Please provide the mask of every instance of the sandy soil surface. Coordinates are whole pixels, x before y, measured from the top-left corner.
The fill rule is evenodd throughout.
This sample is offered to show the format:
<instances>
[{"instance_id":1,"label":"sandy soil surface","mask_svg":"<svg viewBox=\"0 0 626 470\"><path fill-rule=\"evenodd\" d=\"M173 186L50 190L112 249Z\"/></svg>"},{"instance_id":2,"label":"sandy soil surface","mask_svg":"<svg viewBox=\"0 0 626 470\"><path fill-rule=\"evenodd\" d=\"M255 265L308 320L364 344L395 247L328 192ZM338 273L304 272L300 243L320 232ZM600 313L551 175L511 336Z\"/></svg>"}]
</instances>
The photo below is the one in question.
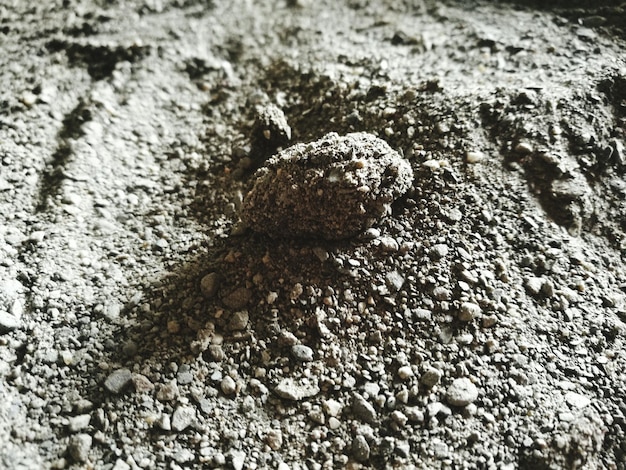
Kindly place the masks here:
<instances>
[{"instance_id":1,"label":"sandy soil surface","mask_svg":"<svg viewBox=\"0 0 626 470\"><path fill-rule=\"evenodd\" d=\"M57 468L135 469L140 468L326 469L345 468L626 469L626 179L626 6L616 2L511 2L410 0L282 1L116 0L1 0L0 19L0 468ZM392 150L385 158L403 171L389 170L368 147L341 150L347 170L336 171L310 156L329 133L364 132L382 139ZM275 170L277 183L261 183L253 203L247 193L266 172ZM297 154L313 166L301 171L284 156ZM279 149L314 142L278 155Z\"/></svg>"}]
</instances>

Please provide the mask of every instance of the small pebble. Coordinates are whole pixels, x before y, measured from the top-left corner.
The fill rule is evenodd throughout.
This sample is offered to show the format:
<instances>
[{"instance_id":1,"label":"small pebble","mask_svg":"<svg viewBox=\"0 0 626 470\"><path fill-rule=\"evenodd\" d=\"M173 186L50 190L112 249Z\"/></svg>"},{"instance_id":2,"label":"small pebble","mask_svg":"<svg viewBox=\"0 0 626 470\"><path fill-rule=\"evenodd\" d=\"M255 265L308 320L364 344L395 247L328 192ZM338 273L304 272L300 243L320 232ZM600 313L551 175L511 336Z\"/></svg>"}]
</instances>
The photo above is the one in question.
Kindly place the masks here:
<instances>
[{"instance_id":1,"label":"small pebble","mask_svg":"<svg viewBox=\"0 0 626 470\"><path fill-rule=\"evenodd\" d=\"M89 426L91 418L90 414L84 414L72 417L69 420L68 428L70 432L77 432L85 429Z\"/></svg>"},{"instance_id":2,"label":"small pebble","mask_svg":"<svg viewBox=\"0 0 626 470\"><path fill-rule=\"evenodd\" d=\"M160 428L165 431L171 431L172 429L171 422L171 418L169 414L165 413L161 416L161 417L157 423Z\"/></svg>"},{"instance_id":3,"label":"small pebble","mask_svg":"<svg viewBox=\"0 0 626 470\"><path fill-rule=\"evenodd\" d=\"M438 384L442 376L442 372L435 368L431 367L426 370L422 375L419 382L428 388L431 388L437 384Z\"/></svg>"},{"instance_id":4,"label":"small pebble","mask_svg":"<svg viewBox=\"0 0 626 470\"><path fill-rule=\"evenodd\" d=\"M359 462L365 462L369 459L370 455L370 447L366 439L363 435L357 435L352 443L352 454L355 459Z\"/></svg>"},{"instance_id":5,"label":"small pebble","mask_svg":"<svg viewBox=\"0 0 626 470\"><path fill-rule=\"evenodd\" d=\"M458 319L466 322L470 321L479 316L482 312L480 306L474 303L470 302L462 302L460 310L458 314Z\"/></svg>"},{"instance_id":6,"label":"small pebble","mask_svg":"<svg viewBox=\"0 0 626 470\"><path fill-rule=\"evenodd\" d=\"M132 374L130 370L125 368L123 368L115 371L109 375L105 381L104 385L107 390L112 393L117 394L121 393L132 380Z\"/></svg>"},{"instance_id":7,"label":"small pebble","mask_svg":"<svg viewBox=\"0 0 626 470\"><path fill-rule=\"evenodd\" d=\"M162 402L171 401L177 399L179 395L179 390L177 384L175 380L171 380L171 381L167 383L162 385L159 389L156 395L157 400Z\"/></svg>"},{"instance_id":8,"label":"small pebble","mask_svg":"<svg viewBox=\"0 0 626 470\"><path fill-rule=\"evenodd\" d=\"M171 419L171 426L173 431L180 432L189 427L195 418L195 409L191 407L187 406L178 406L174 412Z\"/></svg>"},{"instance_id":9,"label":"small pebble","mask_svg":"<svg viewBox=\"0 0 626 470\"><path fill-rule=\"evenodd\" d=\"M88 434L78 434L70 437L68 448L68 451L71 457L77 462L83 463L88 461L88 454L91 449L93 441L92 437Z\"/></svg>"},{"instance_id":10,"label":"small pebble","mask_svg":"<svg viewBox=\"0 0 626 470\"><path fill-rule=\"evenodd\" d=\"M206 298L212 298L217 292L219 285L219 275L215 271L204 276L201 280L200 286L202 295Z\"/></svg>"},{"instance_id":11,"label":"small pebble","mask_svg":"<svg viewBox=\"0 0 626 470\"><path fill-rule=\"evenodd\" d=\"M242 309L247 306L250 301L252 297L252 292L248 289L244 287L240 287L231 292L222 299L223 304L227 307L233 310L238 310Z\"/></svg>"},{"instance_id":12,"label":"small pebble","mask_svg":"<svg viewBox=\"0 0 626 470\"><path fill-rule=\"evenodd\" d=\"M232 450L230 451L231 463L233 470L243 470L244 465L246 458L246 454L244 451Z\"/></svg>"},{"instance_id":13,"label":"small pebble","mask_svg":"<svg viewBox=\"0 0 626 470\"><path fill-rule=\"evenodd\" d=\"M478 389L469 378L456 378L447 389L446 397L449 404L453 406L463 407L475 401L478 397Z\"/></svg>"},{"instance_id":14,"label":"small pebble","mask_svg":"<svg viewBox=\"0 0 626 470\"><path fill-rule=\"evenodd\" d=\"M228 329L231 331L239 331L243 330L247 327L249 320L249 315L247 310L243 310L236 312L232 315L228 324Z\"/></svg>"},{"instance_id":15,"label":"small pebble","mask_svg":"<svg viewBox=\"0 0 626 470\"><path fill-rule=\"evenodd\" d=\"M399 246L397 241L393 238L389 236L384 236L379 238L378 237L379 244L383 251L388 252L396 252L399 250Z\"/></svg>"},{"instance_id":16,"label":"small pebble","mask_svg":"<svg viewBox=\"0 0 626 470\"><path fill-rule=\"evenodd\" d=\"M432 246L429 251L429 257L433 260L438 260L444 257L448 254L449 250L447 245L443 244L437 244L433 246Z\"/></svg>"},{"instance_id":17,"label":"small pebble","mask_svg":"<svg viewBox=\"0 0 626 470\"><path fill-rule=\"evenodd\" d=\"M231 377L229 376L225 376L222 380L220 384L220 387L222 391L225 395L231 395L235 393L236 391L236 384L235 380Z\"/></svg>"},{"instance_id":18,"label":"small pebble","mask_svg":"<svg viewBox=\"0 0 626 470\"><path fill-rule=\"evenodd\" d=\"M484 160L486 157L484 153L477 151L468 151L466 154L466 162L471 164L478 163Z\"/></svg>"},{"instance_id":19,"label":"small pebble","mask_svg":"<svg viewBox=\"0 0 626 470\"><path fill-rule=\"evenodd\" d=\"M305 345L299 344L295 344L297 345L292 346L291 351L293 356L298 360L304 362L309 362L313 360L314 354L313 350L309 347Z\"/></svg>"},{"instance_id":20,"label":"small pebble","mask_svg":"<svg viewBox=\"0 0 626 470\"><path fill-rule=\"evenodd\" d=\"M459 209L455 208L451 208L445 215L446 219L451 223L455 223L461 221L463 217L462 213Z\"/></svg>"},{"instance_id":21,"label":"small pebble","mask_svg":"<svg viewBox=\"0 0 626 470\"><path fill-rule=\"evenodd\" d=\"M409 406L404 408L404 412L410 422L420 423L424 422L424 413L419 407L415 406Z\"/></svg>"},{"instance_id":22,"label":"small pebble","mask_svg":"<svg viewBox=\"0 0 626 470\"><path fill-rule=\"evenodd\" d=\"M408 418L405 414L398 410L394 410L391 414L392 419L398 426L403 427L405 426L408 420Z\"/></svg>"},{"instance_id":23,"label":"small pebble","mask_svg":"<svg viewBox=\"0 0 626 470\"><path fill-rule=\"evenodd\" d=\"M533 148L531 144L527 142L522 141L515 146L514 151L520 155L524 155L529 154L533 152Z\"/></svg>"},{"instance_id":24,"label":"small pebble","mask_svg":"<svg viewBox=\"0 0 626 470\"><path fill-rule=\"evenodd\" d=\"M328 420L328 425L327 423L328 428L332 430L336 430L340 428L341 426L341 421L340 421L336 418L331 416Z\"/></svg>"},{"instance_id":25,"label":"small pebble","mask_svg":"<svg viewBox=\"0 0 626 470\"><path fill-rule=\"evenodd\" d=\"M414 374L411 367L409 366L403 366L398 369L398 377L402 380L406 380L413 376Z\"/></svg>"},{"instance_id":26,"label":"small pebble","mask_svg":"<svg viewBox=\"0 0 626 470\"><path fill-rule=\"evenodd\" d=\"M280 397L288 400L297 401L317 395L320 391L319 386L310 380L304 378L300 383L291 378L284 379L275 387L274 392Z\"/></svg>"},{"instance_id":27,"label":"small pebble","mask_svg":"<svg viewBox=\"0 0 626 470\"><path fill-rule=\"evenodd\" d=\"M431 402L426 406L426 410L429 417L435 417L439 415L447 416L451 415L451 411L449 407L440 402Z\"/></svg>"},{"instance_id":28,"label":"small pebble","mask_svg":"<svg viewBox=\"0 0 626 470\"><path fill-rule=\"evenodd\" d=\"M543 278L539 277L530 277L525 280L525 284L528 291L533 295L538 295L541 291L544 282Z\"/></svg>"},{"instance_id":29,"label":"small pebble","mask_svg":"<svg viewBox=\"0 0 626 470\"><path fill-rule=\"evenodd\" d=\"M399 272L395 270L386 274L385 279L387 285L392 292L398 292L402 287L405 281L405 279Z\"/></svg>"},{"instance_id":30,"label":"small pebble","mask_svg":"<svg viewBox=\"0 0 626 470\"><path fill-rule=\"evenodd\" d=\"M283 444L283 437L282 433L280 429L272 429L268 431L266 436L265 441L269 447L273 450L277 450L281 448Z\"/></svg>"},{"instance_id":31,"label":"small pebble","mask_svg":"<svg viewBox=\"0 0 626 470\"><path fill-rule=\"evenodd\" d=\"M333 399L330 399L322 401L322 407L325 413L329 416L335 417L339 416L342 410L343 406L341 403Z\"/></svg>"},{"instance_id":32,"label":"small pebble","mask_svg":"<svg viewBox=\"0 0 626 470\"><path fill-rule=\"evenodd\" d=\"M583 408L587 406L591 403L591 400L587 397L578 393L570 391L565 394L565 399L568 404L574 408Z\"/></svg>"},{"instance_id":33,"label":"small pebble","mask_svg":"<svg viewBox=\"0 0 626 470\"><path fill-rule=\"evenodd\" d=\"M20 324L20 320L15 316L5 311L0 310L0 333L8 332L19 328Z\"/></svg>"},{"instance_id":34,"label":"small pebble","mask_svg":"<svg viewBox=\"0 0 626 470\"><path fill-rule=\"evenodd\" d=\"M364 397L360 395L355 393L352 405L352 411L355 416L362 421L368 423L372 424L376 422L378 418L376 411L372 404L367 401Z\"/></svg>"}]
</instances>

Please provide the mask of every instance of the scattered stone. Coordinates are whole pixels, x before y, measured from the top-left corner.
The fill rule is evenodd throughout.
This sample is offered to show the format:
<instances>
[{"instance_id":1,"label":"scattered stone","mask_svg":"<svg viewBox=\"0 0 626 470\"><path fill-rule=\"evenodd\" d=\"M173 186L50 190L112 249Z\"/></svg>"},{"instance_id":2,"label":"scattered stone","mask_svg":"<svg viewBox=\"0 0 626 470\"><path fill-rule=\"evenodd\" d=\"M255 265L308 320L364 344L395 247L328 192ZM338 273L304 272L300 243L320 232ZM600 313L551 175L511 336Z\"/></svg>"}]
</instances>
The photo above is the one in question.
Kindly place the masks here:
<instances>
[{"instance_id":1,"label":"scattered stone","mask_svg":"<svg viewBox=\"0 0 626 470\"><path fill-rule=\"evenodd\" d=\"M477 151L468 151L466 154L466 162L472 164L478 163L484 160L485 160L486 157L484 153Z\"/></svg>"},{"instance_id":2,"label":"scattered stone","mask_svg":"<svg viewBox=\"0 0 626 470\"><path fill-rule=\"evenodd\" d=\"M482 312L480 306L474 303L470 302L462 302L460 310L458 314L458 319L462 321L468 322L479 316Z\"/></svg>"},{"instance_id":3,"label":"scattered stone","mask_svg":"<svg viewBox=\"0 0 626 470\"><path fill-rule=\"evenodd\" d=\"M46 232L42 231L33 231L28 238L28 240L34 244L38 244L42 243L46 236Z\"/></svg>"},{"instance_id":4,"label":"scattered stone","mask_svg":"<svg viewBox=\"0 0 626 470\"><path fill-rule=\"evenodd\" d=\"M244 451L234 450L230 450L230 456L231 464L234 470L242 470L246 459L246 454Z\"/></svg>"},{"instance_id":5,"label":"scattered stone","mask_svg":"<svg viewBox=\"0 0 626 470\"><path fill-rule=\"evenodd\" d=\"M411 454L410 453L411 448L409 442L405 440L398 440L395 445L395 449L394 450L395 454L404 459L409 458Z\"/></svg>"},{"instance_id":6,"label":"scattered stone","mask_svg":"<svg viewBox=\"0 0 626 470\"><path fill-rule=\"evenodd\" d=\"M308 416L311 420L317 424L322 425L324 425L326 421L326 418L324 414L321 409L317 406L314 407L309 411Z\"/></svg>"},{"instance_id":7,"label":"scattered stone","mask_svg":"<svg viewBox=\"0 0 626 470\"><path fill-rule=\"evenodd\" d=\"M531 144L528 142L523 141L518 143L515 147L514 151L519 154L521 155L525 155L529 154L533 152L533 148Z\"/></svg>"},{"instance_id":8,"label":"scattered stone","mask_svg":"<svg viewBox=\"0 0 626 470\"><path fill-rule=\"evenodd\" d=\"M68 448L68 453L76 462L83 463L88 461L88 456L92 446L93 441L92 437L88 434L82 433L70 437Z\"/></svg>"},{"instance_id":9,"label":"scattered stone","mask_svg":"<svg viewBox=\"0 0 626 470\"><path fill-rule=\"evenodd\" d=\"M123 460L119 458L118 458L113 466L111 470L131 470L131 466Z\"/></svg>"},{"instance_id":10,"label":"scattered stone","mask_svg":"<svg viewBox=\"0 0 626 470\"><path fill-rule=\"evenodd\" d=\"M5 333L16 329L20 327L20 320L15 316L5 311L0 310L0 333Z\"/></svg>"},{"instance_id":11,"label":"scattered stone","mask_svg":"<svg viewBox=\"0 0 626 470\"><path fill-rule=\"evenodd\" d=\"M355 460L359 462L365 462L369 459L370 455L370 447L366 439L363 435L357 435L354 439L352 443L352 454Z\"/></svg>"},{"instance_id":12,"label":"scattered stone","mask_svg":"<svg viewBox=\"0 0 626 470\"><path fill-rule=\"evenodd\" d=\"M240 287L231 292L222 299L223 304L227 307L233 310L238 310L242 309L248 305L252 298L252 292L248 289L244 287Z\"/></svg>"},{"instance_id":13,"label":"scattered stone","mask_svg":"<svg viewBox=\"0 0 626 470\"><path fill-rule=\"evenodd\" d=\"M430 248L429 253L428 253L430 258L434 261L444 258L448 253L449 251L448 246L444 244L436 244Z\"/></svg>"},{"instance_id":14,"label":"scattered stone","mask_svg":"<svg viewBox=\"0 0 626 470\"><path fill-rule=\"evenodd\" d=\"M155 387L153 383L145 376L141 374L133 374L132 379L133 385L137 393L148 393L152 391Z\"/></svg>"},{"instance_id":15,"label":"scattered stone","mask_svg":"<svg viewBox=\"0 0 626 470\"><path fill-rule=\"evenodd\" d=\"M398 372L398 377L402 380L406 380L414 376L414 375L413 371L411 367L407 365L408 366L402 366L398 369L397 374Z\"/></svg>"},{"instance_id":16,"label":"scattered stone","mask_svg":"<svg viewBox=\"0 0 626 470\"><path fill-rule=\"evenodd\" d=\"M444 214L444 215L448 222L452 224L456 223L462 220L463 216L463 214L460 210L456 208L452 208Z\"/></svg>"},{"instance_id":17,"label":"scattered stone","mask_svg":"<svg viewBox=\"0 0 626 470\"><path fill-rule=\"evenodd\" d=\"M180 432L189 427L195 418L195 409L189 406L178 406L174 412L171 419L171 427L173 431Z\"/></svg>"},{"instance_id":18,"label":"scattered stone","mask_svg":"<svg viewBox=\"0 0 626 470\"><path fill-rule=\"evenodd\" d=\"M295 344L297 345L292 346L291 351L293 356L298 360L304 362L308 362L313 361L314 357L313 349L305 345L299 344Z\"/></svg>"},{"instance_id":19,"label":"scattered stone","mask_svg":"<svg viewBox=\"0 0 626 470\"><path fill-rule=\"evenodd\" d=\"M359 394L355 393L352 404L352 411L355 416L362 421L371 424L377 423L378 416L376 411L372 404L367 401L364 397Z\"/></svg>"},{"instance_id":20,"label":"scattered stone","mask_svg":"<svg viewBox=\"0 0 626 470\"><path fill-rule=\"evenodd\" d=\"M440 370L433 367L430 367L423 373L420 379L420 383L426 387L431 388L438 384L442 376L442 372Z\"/></svg>"},{"instance_id":21,"label":"scattered stone","mask_svg":"<svg viewBox=\"0 0 626 470\"><path fill-rule=\"evenodd\" d=\"M293 333L289 331L284 330L280 332L278 339L278 343L282 346L293 346L297 344L298 343L298 339Z\"/></svg>"},{"instance_id":22,"label":"scattered stone","mask_svg":"<svg viewBox=\"0 0 626 470\"><path fill-rule=\"evenodd\" d=\"M237 386L235 380L231 377L227 375L222 380L220 384L220 387L222 391L226 396L231 395L235 393L237 389Z\"/></svg>"},{"instance_id":23,"label":"scattered stone","mask_svg":"<svg viewBox=\"0 0 626 470\"><path fill-rule=\"evenodd\" d=\"M165 431L171 431L172 429L171 422L171 418L169 414L165 413L163 413L157 423L160 428Z\"/></svg>"},{"instance_id":24,"label":"scattered stone","mask_svg":"<svg viewBox=\"0 0 626 470\"><path fill-rule=\"evenodd\" d=\"M256 106L256 117L251 136L251 156L254 161L261 162L275 153L278 149L283 148L288 145L291 139L291 129L283 111L274 104L262 106Z\"/></svg>"},{"instance_id":25,"label":"scattered stone","mask_svg":"<svg viewBox=\"0 0 626 470\"><path fill-rule=\"evenodd\" d=\"M590 404L591 400L585 396L572 391L570 391L565 394L565 400L568 404L574 408L584 408Z\"/></svg>"},{"instance_id":26,"label":"scattered stone","mask_svg":"<svg viewBox=\"0 0 626 470\"><path fill-rule=\"evenodd\" d=\"M228 329L231 331L239 331L244 330L247 326L249 322L249 314L247 310L241 310L233 313L228 324Z\"/></svg>"},{"instance_id":27,"label":"scattered stone","mask_svg":"<svg viewBox=\"0 0 626 470\"><path fill-rule=\"evenodd\" d=\"M544 281L544 279L540 277L528 277L525 281L525 285L530 294L535 295L535 296L540 294Z\"/></svg>"},{"instance_id":28,"label":"scattered stone","mask_svg":"<svg viewBox=\"0 0 626 470\"><path fill-rule=\"evenodd\" d=\"M456 378L447 389L446 397L449 404L453 406L462 407L474 402L478 397L478 389L469 378Z\"/></svg>"},{"instance_id":29,"label":"scattered stone","mask_svg":"<svg viewBox=\"0 0 626 470\"><path fill-rule=\"evenodd\" d=\"M336 418L332 416L328 419L328 425L327 423L328 428L332 430L336 430L340 428L341 426L341 421L340 421Z\"/></svg>"},{"instance_id":30,"label":"scattered stone","mask_svg":"<svg viewBox=\"0 0 626 470\"><path fill-rule=\"evenodd\" d=\"M176 379L177 379L177 383L181 385L187 385L192 383L194 379L194 374L189 370L189 366L187 365L183 365L177 374Z\"/></svg>"},{"instance_id":31,"label":"scattered stone","mask_svg":"<svg viewBox=\"0 0 626 470\"><path fill-rule=\"evenodd\" d=\"M177 385L176 380L172 380L167 383L162 385L159 389L156 395L157 400L162 402L173 401L179 397L179 390Z\"/></svg>"},{"instance_id":32,"label":"scattered stone","mask_svg":"<svg viewBox=\"0 0 626 470\"><path fill-rule=\"evenodd\" d=\"M352 133L343 137L331 132L318 141L307 144L298 144L269 159L266 166L257 171L253 189L244 197L241 218L254 230L278 237L320 237L328 239L339 239L354 236L372 226L376 221L390 212L390 204L412 186L413 174L411 166L383 141L367 133Z\"/></svg>"},{"instance_id":33,"label":"scattered stone","mask_svg":"<svg viewBox=\"0 0 626 470\"><path fill-rule=\"evenodd\" d=\"M446 416L451 415L451 411L449 407L440 402L431 402L426 406L426 410L429 417L435 417L439 415Z\"/></svg>"},{"instance_id":34,"label":"scattered stone","mask_svg":"<svg viewBox=\"0 0 626 470\"><path fill-rule=\"evenodd\" d=\"M284 379L275 387L274 392L280 397L288 400L297 401L317 395L320 391L319 386L310 379L303 379L298 382L291 378Z\"/></svg>"},{"instance_id":35,"label":"scattered stone","mask_svg":"<svg viewBox=\"0 0 626 470\"><path fill-rule=\"evenodd\" d=\"M436 299L441 301L450 300L451 296L451 291L448 289L442 286L438 286L433 289L433 297Z\"/></svg>"},{"instance_id":36,"label":"scattered stone","mask_svg":"<svg viewBox=\"0 0 626 470\"><path fill-rule=\"evenodd\" d=\"M68 428L70 432L76 432L81 431L85 429L89 426L91 418L90 414L83 414L69 418Z\"/></svg>"},{"instance_id":37,"label":"scattered stone","mask_svg":"<svg viewBox=\"0 0 626 470\"><path fill-rule=\"evenodd\" d=\"M112 393L117 394L121 393L132 381L132 374L130 370L125 368L123 368L115 371L109 375L105 381L104 385L107 390Z\"/></svg>"},{"instance_id":38,"label":"scattered stone","mask_svg":"<svg viewBox=\"0 0 626 470\"><path fill-rule=\"evenodd\" d=\"M278 450L282 447L283 443L283 437L282 433L280 429L270 429L266 436L265 441L269 447L273 450Z\"/></svg>"},{"instance_id":39,"label":"scattered stone","mask_svg":"<svg viewBox=\"0 0 626 470\"><path fill-rule=\"evenodd\" d=\"M400 274L395 270L386 274L385 279L387 285L392 292L398 292L402 287L406 279Z\"/></svg>"},{"instance_id":40,"label":"scattered stone","mask_svg":"<svg viewBox=\"0 0 626 470\"><path fill-rule=\"evenodd\" d=\"M415 406L409 406L404 408L404 412L410 422L420 423L424 422L424 417L425 419L424 413L421 409Z\"/></svg>"},{"instance_id":41,"label":"scattered stone","mask_svg":"<svg viewBox=\"0 0 626 470\"><path fill-rule=\"evenodd\" d=\"M218 274L214 272L212 272L202 277L200 285L202 295L206 298L210 298L214 297L217 292L219 285L220 278Z\"/></svg>"},{"instance_id":42,"label":"scattered stone","mask_svg":"<svg viewBox=\"0 0 626 470\"><path fill-rule=\"evenodd\" d=\"M408 421L408 417L405 414L398 410L394 410L391 414L391 417L394 422L400 427L404 427Z\"/></svg>"},{"instance_id":43,"label":"scattered stone","mask_svg":"<svg viewBox=\"0 0 626 470\"><path fill-rule=\"evenodd\" d=\"M332 417L336 417L340 415L343 408L343 405L339 402L333 399L330 399L322 401L322 408L327 415Z\"/></svg>"}]
</instances>

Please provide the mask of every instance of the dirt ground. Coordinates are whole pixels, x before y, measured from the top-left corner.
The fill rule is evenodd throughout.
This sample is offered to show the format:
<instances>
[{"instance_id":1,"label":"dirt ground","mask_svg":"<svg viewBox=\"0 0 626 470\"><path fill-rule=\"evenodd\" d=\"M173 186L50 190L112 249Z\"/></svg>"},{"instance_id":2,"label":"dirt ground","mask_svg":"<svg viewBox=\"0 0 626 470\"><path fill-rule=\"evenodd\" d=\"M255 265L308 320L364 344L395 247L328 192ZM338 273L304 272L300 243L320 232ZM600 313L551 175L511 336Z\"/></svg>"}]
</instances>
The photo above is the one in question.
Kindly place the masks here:
<instances>
[{"instance_id":1,"label":"dirt ground","mask_svg":"<svg viewBox=\"0 0 626 470\"><path fill-rule=\"evenodd\" d=\"M126 0L0 0L0 467L9 469L70 468L123 469L184 468L283 469L626 469L626 4L602 0L569 2L414 0ZM328 133L366 132L382 139L412 167L412 185L372 227L348 238L268 236L240 221L242 202L269 157L292 144L315 142ZM294 213L318 222L331 215L345 234L352 231L343 198L325 209L294 196ZM271 201L259 218L275 216Z\"/></svg>"}]
</instances>

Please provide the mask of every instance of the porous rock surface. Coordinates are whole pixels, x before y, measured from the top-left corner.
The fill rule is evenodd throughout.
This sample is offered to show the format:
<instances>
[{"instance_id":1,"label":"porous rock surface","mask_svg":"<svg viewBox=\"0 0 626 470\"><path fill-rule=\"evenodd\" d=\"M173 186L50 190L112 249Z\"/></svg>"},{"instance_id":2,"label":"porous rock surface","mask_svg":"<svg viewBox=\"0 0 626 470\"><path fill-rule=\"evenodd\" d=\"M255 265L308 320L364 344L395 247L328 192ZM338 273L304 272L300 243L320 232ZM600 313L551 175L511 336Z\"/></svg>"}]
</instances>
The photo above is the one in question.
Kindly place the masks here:
<instances>
[{"instance_id":1,"label":"porous rock surface","mask_svg":"<svg viewBox=\"0 0 626 470\"><path fill-rule=\"evenodd\" d=\"M390 212L390 204L410 188L414 175L409 164L383 140L364 132L350 133L343 137L331 132L315 142L295 145L274 156L256 174L254 185L243 201L242 220L256 231L275 236L302 237L319 237L327 239L339 239L353 236L373 225L377 220Z\"/></svg>"}]
</instances>

